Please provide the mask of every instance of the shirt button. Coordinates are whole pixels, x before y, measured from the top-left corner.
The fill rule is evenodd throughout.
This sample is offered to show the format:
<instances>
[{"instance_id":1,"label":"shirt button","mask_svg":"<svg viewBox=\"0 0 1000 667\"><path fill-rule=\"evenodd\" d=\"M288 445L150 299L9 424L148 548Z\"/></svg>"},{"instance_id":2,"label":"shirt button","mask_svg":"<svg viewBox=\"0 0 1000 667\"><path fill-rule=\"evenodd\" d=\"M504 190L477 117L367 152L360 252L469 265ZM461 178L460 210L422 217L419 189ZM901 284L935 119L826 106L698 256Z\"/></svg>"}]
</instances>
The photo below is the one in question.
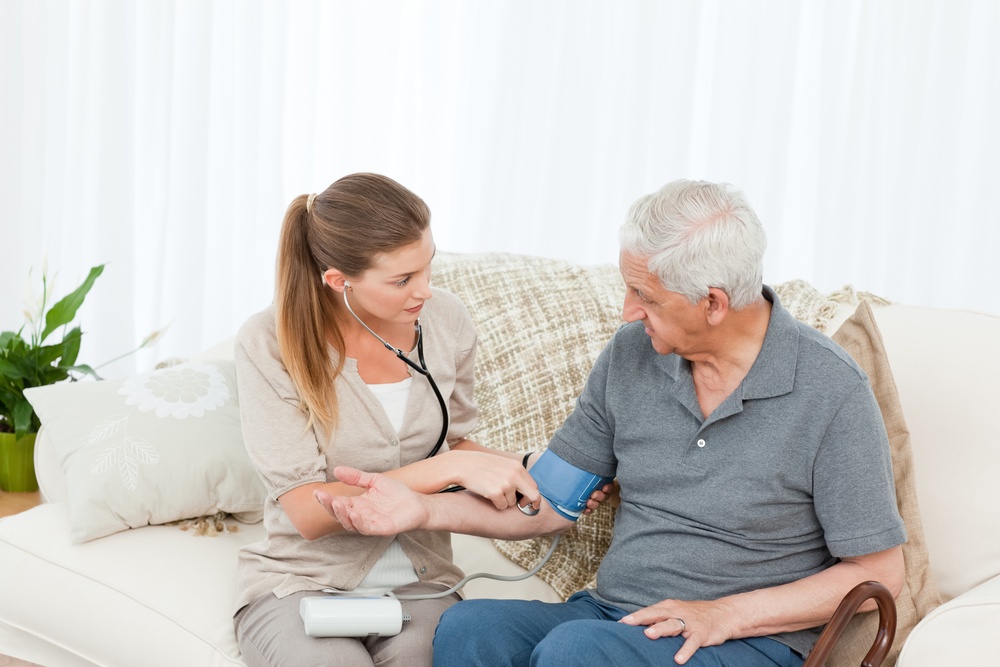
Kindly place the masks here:
<instances>
[{"instance_id":1,"label":"shirt button","mask_svg":"<svg viewBox=\"0 0 1000 667\"><path fill-rule=\"evenodd\" d=\"M398 440L394 439L390 441L390 445L394 447L397 447L399 444Z\"/></svg>"},{"instance_id":2,"label":"shirt button","mask_svg":"<svg viewBox=\"0 0 1000 667\"><path fill-rule=\"evenodd\" d=\"M705 447L706 443L705 439L700 439L697 441L697 445L700 449L701 448Z\"/></svg>"},{"instance_id":3,"label":"shirt button","mask_svg":"<svg viewBox=\"0 0 1000 667\"><path fill-rule=\"evenodd\" d=\"M420 570L421 575L426 573L426 567L421 567Z\"/></svg>"}]
</instances>

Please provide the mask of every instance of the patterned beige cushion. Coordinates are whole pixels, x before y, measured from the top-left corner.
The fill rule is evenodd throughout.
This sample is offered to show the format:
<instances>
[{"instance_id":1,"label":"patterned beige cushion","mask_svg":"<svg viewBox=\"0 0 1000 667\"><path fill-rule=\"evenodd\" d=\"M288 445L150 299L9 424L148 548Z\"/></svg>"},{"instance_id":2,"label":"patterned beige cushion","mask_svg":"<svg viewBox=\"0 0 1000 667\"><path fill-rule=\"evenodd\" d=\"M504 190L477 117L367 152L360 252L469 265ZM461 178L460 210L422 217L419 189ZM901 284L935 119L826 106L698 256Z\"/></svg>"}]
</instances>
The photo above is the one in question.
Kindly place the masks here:
<instances>
[{"instance_id":1,"label":"patterned beige cushion","mask_svg":"<svg viewBox=\"0 0 1000 667\"><path fill-rule=\"evenodd\" d=\"M476 395L480 412L480 426L472 438L485 445L517 452L543 449L554 432L570 413L597 356L620 325L624 286L617 268L611 265L585 267L555 260L503 254L453 255L439 253L434 266L434 283L457 294L469 308L479 330ZM900 633L908 632L915 620L937 602L937 594L927 570L917 511L909 472L909 449L901 412L888 409L894 389L877 330L859 329L855 318L841 329L840 340L871 376L892 440L900 506L911 537L907 552L909 606L917 615L901 609ZM584 516L563 538L553 557L537 575L565 598L578 591L595 585L596 571L612 537L613 508L606 502L596 513ZM832 294L823 294L802 280L774 285L780 299L795 318L823 331L842 303L886 302L870 294L858 293L848 286ZM873 637L874 613L859 617L839 643L830 666L859 665ZM551 545L548 538L512 542L495 540L496 547L514 562L530 570ZM873 355L880 361L876 367L868 359Z\"/></svg>"},{"instance_id":2,"label":"patterned beige cushion","mask_svg":"<svg viewBox=\"0 0 1000 667\"><path fill-rule=\"evenodd\" d=\"M458 295L470 310L478 328L479 344L476 365L476 397L479 407L480 426L472 436L478 443L504 450L521 452L544 449L553 433L569 415L597 357L620 325L624 285L615 265L585 267L557 260L503 254L453 255L438 253L434 263L434 284ZM576 526L563 536L557 551L538 575L565 598L588 585L610 543L613 509L607 503L595 513L582 517ZM496 540L497 548L514 562L531 569L548 549L549 537L534 540L511 542Z\"/></svg>"}]
</instances>

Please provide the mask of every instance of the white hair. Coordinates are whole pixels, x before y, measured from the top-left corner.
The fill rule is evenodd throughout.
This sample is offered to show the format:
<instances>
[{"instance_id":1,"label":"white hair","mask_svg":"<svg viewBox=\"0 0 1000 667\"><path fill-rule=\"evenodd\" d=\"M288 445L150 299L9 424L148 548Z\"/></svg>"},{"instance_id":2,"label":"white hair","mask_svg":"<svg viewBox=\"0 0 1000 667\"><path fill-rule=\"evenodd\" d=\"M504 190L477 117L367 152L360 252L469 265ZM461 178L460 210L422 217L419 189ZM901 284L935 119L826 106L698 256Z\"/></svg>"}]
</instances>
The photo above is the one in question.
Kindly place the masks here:
<instances>
[{"instance_id":1,"label":"white hair","mask_svg":"<svg viewBox=\"0 0 1000 667\"><path fill-rule=\"evenodd\" d=\"M766 239L762 226L743 194L731 184L700 181L677 180L667 184L654 193L641 197L632 205L618 235L623 252L647 258L647 269L657 276L664 288L685 296L693 304L708 295L709 288L716 287L727 293L732 309L742 309L761 299L764 251Z\"/></svg>"}]
</instances>

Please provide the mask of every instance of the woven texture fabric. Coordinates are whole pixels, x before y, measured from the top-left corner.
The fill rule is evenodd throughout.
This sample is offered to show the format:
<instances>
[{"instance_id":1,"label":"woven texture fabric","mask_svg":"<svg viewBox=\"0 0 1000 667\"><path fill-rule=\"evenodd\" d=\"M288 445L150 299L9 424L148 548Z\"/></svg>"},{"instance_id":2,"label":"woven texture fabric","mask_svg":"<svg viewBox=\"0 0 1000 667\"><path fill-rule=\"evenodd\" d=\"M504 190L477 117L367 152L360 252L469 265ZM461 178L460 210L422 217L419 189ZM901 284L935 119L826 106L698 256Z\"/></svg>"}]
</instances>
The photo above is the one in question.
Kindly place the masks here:
<instances>
[{"instance_id":1,"label":"woven texture fabric","mask_svg":"<svg viewBox=\"0 0 1000 667\"><path fill-rule=\"evenodd\" d=\"M843 347L867 373L882 414L889 437L898 508L907 530L908 542L902 546L906 570L903 587L896 601L897 615L897 629L893 646L883 665L890 667L894 664L908 635L918 621L941 602L937 587L930 574L927 550L917 500L909 431L905 423L898 393L889 365L883 341L871 307L867 300L861 302L854 313L832 336L833 340ZM827 663L828 667L856 667L869 648L876 633L878 616L875 611L856 616L845 631Z\"/></svg>"},{"instance_id":2,"label":"woven texture fabric","mask_svg":"<svg viewBox=\"0 0 1000 667\"><path fill-rule=\"evenodd\" d=\"M598 355L620 325L624 286L616 266L606 265L585 267L556 260L504 254L454 255L439 253L434 264L434 283L458 295L469 308L480 335L476 369L476 396L481 424L472 438L482 444L509 451L541 450L572 409ZM889 432L900 508L911 539L904 551L907 562L907 586L900 598L900 612L895 654L915 622L940 601L929 574L913 484L908 436L881 340L872 318L862 319L870 303L887 303L884 299L846 287L827 295L801 280L773 285L783 304L797 319L823 331L842 303L862 303L863 307L834 336L870 375ZM614 508L607 502L596 512L584 516L563 538L549 562L537 574L564 598L596 584L596 570L611 541ZM877 613L859 615L839 643L829 667L857 666L871 644ZM549 548L550 537L519 541L494 541L501 553L526 569L532 568Z\"/></svg>"},{"instance_id":3,"label":"woven texture fabric","mask_svg":"<svg viewBox=\"0 0 1000 667\"><path fill-rule=\"evenodd\" d=\"M597 357L620 325L624 285L615 265L586 267L549 259L504 254L454 255L438 253L433 266L433 283L456 294L471 311L478 333L475 394L479 409L479 426L471 438L484 445L507 451L523 452L544 449L553 433L570 414ZM588 584L610 544L614 510L607 502L598 511L580 518L576 526L564 534L556 551L538 575L565 598ZM499 551L514 562L529 569L539 561L551 543L549 537L523 541L494 541Z\"/></svg>"}]
</instances>

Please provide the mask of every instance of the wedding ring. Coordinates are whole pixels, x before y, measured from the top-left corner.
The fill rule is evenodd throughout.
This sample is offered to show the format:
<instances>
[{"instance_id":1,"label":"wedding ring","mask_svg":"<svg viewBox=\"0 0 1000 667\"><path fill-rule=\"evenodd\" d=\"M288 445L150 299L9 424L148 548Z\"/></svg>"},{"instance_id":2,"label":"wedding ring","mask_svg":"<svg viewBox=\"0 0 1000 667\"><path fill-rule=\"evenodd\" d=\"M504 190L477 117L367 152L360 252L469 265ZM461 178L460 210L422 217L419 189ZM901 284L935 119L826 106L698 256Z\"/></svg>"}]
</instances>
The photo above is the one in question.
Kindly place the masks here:
<instances>
[{"instance_id":1,"label":"wedding ring","mask_svg":"<svg viewBox=\"0 0 1000 667\"><path fill-rule=\"evenodd\" d=\"M686 629L686 624L684 620L679 618L675 618L680 622L681 626L681 632L683 633Z\"/></svg>"}]
</instances>

